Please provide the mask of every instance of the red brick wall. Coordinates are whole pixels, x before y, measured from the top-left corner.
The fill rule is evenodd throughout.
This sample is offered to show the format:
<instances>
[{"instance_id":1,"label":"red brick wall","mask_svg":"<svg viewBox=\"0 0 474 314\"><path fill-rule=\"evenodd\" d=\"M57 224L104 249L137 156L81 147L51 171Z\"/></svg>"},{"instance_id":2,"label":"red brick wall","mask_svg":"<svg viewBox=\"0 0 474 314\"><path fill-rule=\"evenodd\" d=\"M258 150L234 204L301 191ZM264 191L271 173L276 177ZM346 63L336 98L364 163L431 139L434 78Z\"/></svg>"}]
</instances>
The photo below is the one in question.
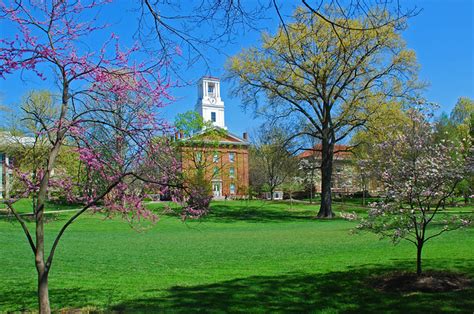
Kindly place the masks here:
<instances>
[{"instance_id":1,"label":"red brick wall","mask_svg":"<svg viewBox=\"0 0 474 314\"><path fill-rule=\"evenodd\" d=\"M235 195L239 196L243 196L247 194L249 184L248 163L248 147L242 145L222 144L217 147L209 147L205 148L201 147L182 147L182 162L184 173L195 170L195 165L193 159L197 158L195 153L200 152L205 160L205 169L206 177L210 180L219 180L222 184L222 194L231 196L230 190L230 186L233 182L236 188ZM233 152L236 155L233 163L229 162L229 153ZM230 178L230 168L234 166L234 177ZM214 152L218 153L218 159L215 163L213 159ZM217 167L219 170L218 174L214 177L214 167Z\"/></svg>"}]
</instances>

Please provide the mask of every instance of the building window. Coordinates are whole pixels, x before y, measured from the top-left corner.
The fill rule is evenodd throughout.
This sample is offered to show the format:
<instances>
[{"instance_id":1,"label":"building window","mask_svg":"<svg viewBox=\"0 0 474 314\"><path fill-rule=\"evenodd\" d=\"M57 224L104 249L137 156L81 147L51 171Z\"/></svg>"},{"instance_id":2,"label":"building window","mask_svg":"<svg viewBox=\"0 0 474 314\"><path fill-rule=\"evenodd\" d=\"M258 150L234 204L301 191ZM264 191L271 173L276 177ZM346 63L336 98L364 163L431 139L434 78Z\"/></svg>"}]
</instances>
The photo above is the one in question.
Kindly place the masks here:
<instances>
[{"instance_id":1,"label":"building window","mask_svg":"<svg viewBox=\"0 0 474 314\"><path fill-rule=\"evenodd\" d=\"M215 91L215 84L213 83L208 83L208 94L210 95L214 95Z\"/></svg>"},{"instance_id":2,"label":"building window","mask_svg":"<svg viewBox=\"0 0 474 314\"><path fill-rule=\"evenodd\" d=\"M230 152L229 155L229 162L232 163L235 161L235 154L234 152Z\"/></svg>"},{"instance_id":3,"label":"building window","mask_svg":"<svg viewBox=\"0 0 474 314\"><path fill-rule=\"evenodd\" d=\"M196 160L197 162L201 162L202 160L202 153L201 152L197 152L196 155Z\"/></svg>"},{"instance_id":4,"label":"building window","mask_svg":"<svg viewBox=\"0 0 474 314\"><path fill-rule=\"evenodd\" d=\"M218 176L219 172L219 168L218 167L214 167L213 172L213 176L216 177Z\"/></svg>"},{"instance_id":5,"label":"building window","mask_svg":"<svg viewBox=\"0 0 474 314\"><path fill-rule=\"evenodd\" d=\"M219 161L219 157L218 153L214 153L213 158L213 162L216 163Z\"/></svg>"},{"instance_id":6,"label":"building window","mask_svg":"<svg viewBox=\"0 0 474 314\"><path fill-rule=\"evenodd\" d=\"M230 167L229 172L229 177L232 178L233 178L235 174L235 170L234 167Z\"/></svg>"},{"instance_id":7,"label":"building window","mask_svg":"<svg viewBox=\"0 0 474 314\"><path fill-rule=\"evenodd\" d=\"M212 122L216 122L216 112L211 112L211 120Z\"/></svg>"},{"instance_id":8,"label":"building window","mask_svg":"<svg viewBox=\"0 0 474 314\"><path fill-rule=\"evenodd\" d=\"M232 183L230 185L230 194L235 194L235 185L236 184Z\"/></svg>"}]
</instances>

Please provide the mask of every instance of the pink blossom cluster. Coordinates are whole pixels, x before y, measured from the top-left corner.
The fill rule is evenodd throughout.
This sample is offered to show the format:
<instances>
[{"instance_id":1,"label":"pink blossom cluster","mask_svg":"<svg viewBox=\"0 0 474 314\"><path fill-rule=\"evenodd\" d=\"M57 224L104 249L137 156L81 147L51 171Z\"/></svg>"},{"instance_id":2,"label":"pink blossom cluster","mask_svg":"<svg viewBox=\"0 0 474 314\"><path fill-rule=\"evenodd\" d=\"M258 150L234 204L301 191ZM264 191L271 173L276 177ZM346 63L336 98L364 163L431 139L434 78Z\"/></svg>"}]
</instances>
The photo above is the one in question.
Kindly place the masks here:
<instances>
[{"instance_id":1,"label":"pink blossom cluster","mask_svg":"<svg viewBox=\"0 0 474 314\"><path fill-rule=\"evenodd\" d=\"M178 172L181 167L169 143L170 126L157 116L159 110L171 99L167 92L171 83L160 74L165 65L160 57L140 59L140 47L137 43L128 48L122 48L118 35L112 32L103 43L97 43L99 49L85 49L83 43L102 36L94 36L98 31L106 32L108 25L98 23L97 12L111 1L32 1L5 1L0 3L0 23L9 25L14 31L0 39L0 78L16 71L32 71L43 79L50 75L58 82L59 114L46 124L40 117L35 117L40 128L35 136L48 138L49 151L56 151L66 145L76 147L72 152L78 156L80 162L77 174L58 173L55 163L56 153L45 158L44 164L51 162L47 169L37 169L17 175L27 194L38 193L41 179L46 178L48 191L61 190L69 201L80 202L90 207L101 208L135 219L147 218L156 221L156 216L145 208L142 201L146 196L146 190L156 189L163 193L171 191L177 195L180 185ZM36 173L35 179L30 173Z\"/></svg>"},{"instance_id":2,"label":"pink blossom cluster","mask_svg":"<svg viewBox=\"0 0 474 314\"><path fill-rule=\"evenodd\" d=\"M179 158L170 141L171 126L158 116L159 110L172 99L167 92L172 83L161 74L166 65L163 58L140 58L140 46L135 44L128 48L122 48L118 34L111 32L104 43L93 43L98 49L85 49L83 43L102 36L93 37L98 31L104 33L109 25L99 24L96 13L111 1L90 0L72 2L55 0L46 2L34 0L29 2L5 1L0 4L0 23L10 24L15 31L0 40L0 78L16 71L32 71L44 80L51 75L57 83L58 106L59 115L46 123L39 116L37 122L41 127L35 136L47 138L52 151L57 151L64 146L76 147L71 151L78 156L80 162L77 174L52 175L56 155L51 155L44 160L51 163L47 170L48 189L63 191L69 201L81 202L87 207L115 212L132 219L148 218L154 220L156 216L144 207L143 200L149 192L169 195L183 206L183 217L199 217L205 214L209 208L210 196L197 188L186 188L183 180ZM40 186L25 173L21 180L29 193L37 193Z\"/></svg>"},{"instance_id":3,"label":"pink blossom cluster","mask_svg":"<svg viewBox=\"0 0 474 314\"><path fill-rule=\"evenodd\" d=\"M339 214L341 218L345 219L346 220L353 221L358 220L359 217L358 217L357 213L353 212L352 213L340 212Z\"/></svg>"}]
</instances>

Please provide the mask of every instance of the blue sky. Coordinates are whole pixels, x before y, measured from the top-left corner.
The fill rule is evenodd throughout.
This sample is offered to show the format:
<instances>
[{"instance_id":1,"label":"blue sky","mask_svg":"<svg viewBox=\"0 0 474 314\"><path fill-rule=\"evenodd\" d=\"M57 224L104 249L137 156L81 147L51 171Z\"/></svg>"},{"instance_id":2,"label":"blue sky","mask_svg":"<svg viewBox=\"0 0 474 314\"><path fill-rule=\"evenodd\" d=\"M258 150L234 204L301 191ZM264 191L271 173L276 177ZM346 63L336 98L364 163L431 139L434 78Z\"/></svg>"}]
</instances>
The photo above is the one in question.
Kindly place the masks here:
<instances>
[{"instance_id":1,"label":"blue sky","mask_svg":"<svg viewBox=\"0 0 474 314\"><path fill-rule=\"evenodd\" d=\"M409 21L409 27L403 35L408 47L416 51L420 65L420 78L430 84L425 93L425 97L432 102L438 103L443 111L449 112L455 104L458 97L463 96L474 98L474 1L468 0L422 0L413 2L416 6L423 9L421 13ZM247 32L235 38L234 42L222 48L220 52L210 49L203 52L212 60L208 71L204 65L199 64L182 72L183 78L190 81L196 80L204 74L209 74L220 77L224 74L223 67L228 56L234 55L243 48L258 44L259 34L255 32ZM260 123L253 118L252 112L243 112L240 100L235 98L231 98L228 92L230 83L223 81L221 93L226 106L226 124L231 132L238 134L247 131L251 131ZM20 74L9 76L4 80L0 80L0 104L14 107L20 103L21 97L28 90L47 87L54 83L49 81L38 84L30 81L34 76L26 75L26 81L20 79ZM176 114L194 109L197 98L197 88L193 86L172 89L172 93L176 100L165 109L163 113L169 120L173 120ZM135 30L129 25L134 22L128 18L133 15L126 13L128 1L120 1L120 7L112 11L107 11L109 17L113 20L115 31L121 34L121 38L130 37ZM269 19L261 23L270 31L275 31L278 21ZM9 33L9 29L3 26L0 30L1 37ZM6 119L5 115L0 115L0 119ZM289 6L284 10L290 12Z\"/></svg>"}]
</instances>

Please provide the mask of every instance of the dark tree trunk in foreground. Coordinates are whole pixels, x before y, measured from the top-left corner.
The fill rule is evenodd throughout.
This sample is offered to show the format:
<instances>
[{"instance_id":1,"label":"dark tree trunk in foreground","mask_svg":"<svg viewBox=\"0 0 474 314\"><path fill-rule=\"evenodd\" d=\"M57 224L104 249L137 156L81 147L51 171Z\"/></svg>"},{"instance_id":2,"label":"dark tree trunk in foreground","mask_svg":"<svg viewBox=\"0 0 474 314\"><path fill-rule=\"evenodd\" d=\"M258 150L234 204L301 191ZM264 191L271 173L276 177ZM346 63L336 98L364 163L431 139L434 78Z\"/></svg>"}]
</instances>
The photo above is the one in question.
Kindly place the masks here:
<instances>
[{"instance_id":1,"label":"dark tree trunk in foreground","mask_svg":"<svg viewBox=\"0 0 474 314\"><path fill-rule=\"evenodd\" d=\"M47 170L41 182L40 189L38 196L35 212L36 224L36 241L35 260L38 277L38 296L39 310L41 314L47 314L51 313L48 288L48 279L49 269L48 265L45 261L44 250L44 205L47 193L50 174L50 172L58 154L60 145L58 143L52 150L49 157L48 166Z\"/></svg>"},{"instance_id":2,"label":"dark tree trunk in foreground","mask_svg":"<svg viewBox=\"0 0 474 314\"><path fill-rule=\"evenodd\" d=\"M332 198L331 187L332 177L333 161L334 145L329 143L330 142L326 140L322 140L322 150L321 154L322 158L321 169L321 202L320 209L318 213L317 218L330 218L334 217L332 209Z\"/></svg>"},{"instance_id":3,"label":"dark tree trunk in foreground","mask_svg":"<svg viewBox=\"0 0 474 314\"><path fill-rule=\"evenodd\" d=\"M35 211L36 221L36 243L35 260L38 279L38 298L39 312L42 314L47 314L51 313L49 298L48 283L48 276L49 272L44 257L44 203L49 177L49 172L46 172L45 176L43 177ZM53 156L57 156L54 153Z\"/></svg>"},{"instance_id":4,"label":"dark tree trunk in foreground","mask_svg":"<svg viewBox=\"0 0 474 314\"><path fill-rule=\"evenodd\" d=\"M48 278L49 272L45 271L39 271L38 274L38 298L40 313L43 314L47 314L51 313L49 300L48 283Z\"/></svg>"},{"instance_id":5,"label":"dark tree trunk in foreground","mask_svg":"<svg viewBox=\"0 0 474 314\"><path fill-rule=\"evenodd\" d=\"M422 253L423 243L418 243L417 246L417 275L420 276L422 272Z\"/></svg>"}]
</instances>

